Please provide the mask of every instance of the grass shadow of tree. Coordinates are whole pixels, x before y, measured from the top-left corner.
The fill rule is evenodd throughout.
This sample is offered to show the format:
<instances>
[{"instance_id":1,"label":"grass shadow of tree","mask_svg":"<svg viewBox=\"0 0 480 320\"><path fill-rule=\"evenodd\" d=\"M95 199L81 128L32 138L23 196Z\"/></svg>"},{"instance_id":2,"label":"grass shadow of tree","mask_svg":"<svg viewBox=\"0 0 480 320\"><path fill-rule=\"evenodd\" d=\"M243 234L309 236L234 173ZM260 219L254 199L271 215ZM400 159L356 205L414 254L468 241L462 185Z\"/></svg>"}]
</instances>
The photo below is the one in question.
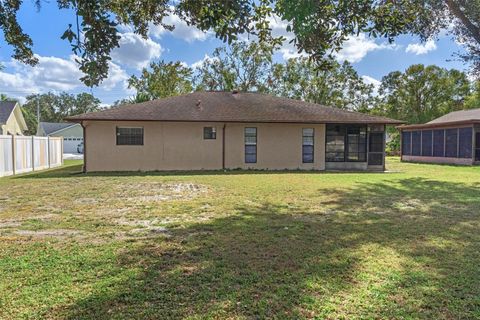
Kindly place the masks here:
<instances>
[{"instance_id":1,"label":"grass shadow of tree","mask_svg":"<svg viewBox=\"0 0 480 320\"><path fill-rule=\"evenodd\" d=\"M313 212L306 206L289 207L279 203L264 203L249 205L238 204L233 208L238 214L200 224L174 229L170 239L160 238L145 242L119 256L119 264L126 268L134 268L139 273L125 281L119 281L111 287L96 292L59 313L71 319L94 318L156 318L160 319L201 318L347 318L353 316L361 318L475 318L480 312L479 234L480 200L477 187L460 184L413 178L374 184L364 183L350 190L332 190L327 212ZM402 207L397 204L414 199L418 207Z\"/></svg>"}]
</instances>

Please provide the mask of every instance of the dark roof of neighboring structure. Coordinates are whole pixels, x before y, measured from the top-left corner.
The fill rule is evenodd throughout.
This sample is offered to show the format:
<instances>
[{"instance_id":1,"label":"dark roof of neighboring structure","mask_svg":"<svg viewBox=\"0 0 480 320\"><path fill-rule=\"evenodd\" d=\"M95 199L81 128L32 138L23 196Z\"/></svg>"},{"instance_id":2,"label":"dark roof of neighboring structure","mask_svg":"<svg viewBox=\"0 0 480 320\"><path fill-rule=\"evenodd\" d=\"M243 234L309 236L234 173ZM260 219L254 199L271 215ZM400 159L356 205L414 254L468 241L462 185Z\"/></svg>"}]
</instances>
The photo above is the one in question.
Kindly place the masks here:
<instances>
[{"instance_id":1,"label":"dark roof of neighboring structure","mask_svg":"<svg viewBox=\"0 0 480 320\"><path fill-rule=\"evenodd\" d=\"M60 123L44 122L40 122L40 127L42 128L46 135L48 135L50 134L69 127L70 127L77 124L75 123Z\"/></svg>"},{"instance_id":2,"label":"dark roof of neighboring structure","mask_svg":"<svg viewBox=\"0 0 480 320\"><path fill-rule=\"evenodd\" d=\"M475 109L456 111L447 114L431 121L425 124L416 124L400 126L399 129L414 129L429 128L449 126L456 125L466 125L476 123L480 123L480 107L479 109Z\"/></svg>"},{"instance_id":3,"label":"dark roof of neighboring structure","mask_svg":"<svg viewBox=\"0 0 480 320\"><path fill-rule=\"evenodd\" d=\"M0 101L0 122L1 124L5 124L13 111L17 103L18 102L12 101Z\"/></svg>"},{"instance_id":4,"label":"dark roof of neighboring structure","mask_svg":"<svg viewBox=\"0 0 480 320\"><path fill-rule=\"evenodd\" d=\"M235 92L196 92L184 95L134 104L126 105L98 112L88 113L67 118L68 121L80 122L86 120L148 121L209 122L264 122L287 123L367 123L390 124L401 124L401 121L323 106L318 104L257 93Z\"/></svg>"}]
</instances>

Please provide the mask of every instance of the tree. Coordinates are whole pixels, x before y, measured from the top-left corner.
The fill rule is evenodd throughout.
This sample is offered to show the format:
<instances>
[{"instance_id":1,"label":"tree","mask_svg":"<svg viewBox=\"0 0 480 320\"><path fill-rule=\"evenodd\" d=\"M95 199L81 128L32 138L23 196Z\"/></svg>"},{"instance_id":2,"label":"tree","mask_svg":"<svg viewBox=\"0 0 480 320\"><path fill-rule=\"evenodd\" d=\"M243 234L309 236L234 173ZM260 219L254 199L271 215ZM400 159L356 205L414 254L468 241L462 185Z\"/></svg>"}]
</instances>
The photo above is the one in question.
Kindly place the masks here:
<instances>
[{"instance_id":1,"label":"tree","mask_svg":"<svg viewBox=\"0 0 480 320\"><path fill-rule=\"evenodd\" d=\"M94 86L107 77L111 50L119 46L119 25L131 25L136 33L146 37L151 24L160 25L171 31L175 26L164 24L164 17L175 14L188 23L204 31L211 31L220 39L229 43L238 39L240 34L251 34L257 36L261 43L277 44L286 39L272 36L270 23L273 17L286 21L288 28L294 35L293 41L299 52L304 52L319 61L327 55L339 50L348 37L362 33L366 33L373 37L382 37L392 41L401 34L412 34L420 36L424 40L436 37L441 31L453 25L453 34L468 51L461 57L474 64L478 76L480 69L480 2L460 0L411 0L383 1L361 0L357 1L343 0L318 1L308 0L184 0L172 2L167 0L149 0L145 1L123 0L101 1L71 0L57 0L60 9L73 9L77 18L69 26L61 38L69 41L75 54L79 56L78 61L80 68L85 74L81 81L90 86ZM23 31L17 19L22 0L0 1L0 25L6 40L13 48L13 58L32 65L38 62L32 51L33 43L29 35ZM41 10L41 0L35 0L37 7Z\"/></svg>"},{"instance_id":2,"label":"tree","mask_svg":"<svg viewBox=\"0 0 480 320\"><path fill-rule=\"evenodd\" d=\"M360 111L368 111L372 106L374 102L373 85L366 84L353 68L350 63L346 62L341 64L332 59L328 62L331 67L327 70L318 69L314 61L304 58L289 59L285 64L276 63L273 67L272 75L269 84L269 91L275 95L287 97L344 109Z\"/></svg>"},{"instance_id":3,"label":"tree","mask_svg":"<svg viewBox=\"0 0 480 320\"><path fill-rule=\"evenodd\" d=\"M480 108L480 80L478 80L474 83L472 93L469 97L466 98L465 104L465 108L468 109Z\"/></svg>"},{"instance_id":4,"label":"tree","mask_svg":"<svg viewBox=\"0 0 480 320\"><path fill-rule=\"evenodd\" d=\"M221 47L214 50L212 57L205 59L197 71L195 77L196 90L209 90L232 91L232 90L265 92L267 89L267 81L271 69L272 61L272 53L273 47L255 42L235 42L229 47Z\"/></svg>"},{"instance_id":5,"label":"tree","mask_svg":"<svg viewBox=\"0 0 480 320\"><path fill-rule=\"evenodd\" d=\"M132 102L140 102L180 95L191 92L193 90L192 81L192 69L179 62L172 62L166 63L163 61L158 62L152 62L149 69L144 68L141 73L140 77L132 76L129 80L129 88L132 88L136 90L136 95Z\"/></svg>"},{"instance_id":6,"label":"tree","mask_svg":"<svg viewBox=\"0 0 480 320\"><path fill-rule=\"evenodd\" d=\"M382 114L411 123L424 123L450 112L466 108L465 101L470 94L471 90L471 84L465 73L454 69L449 70L435 66L425 66L420 64L410 66L404 73L398 71L392 72L383 77L379 92L382 100L376 109Z\"/></svg>"},{"instance_id":7,"label":"tree","mask_svg":"<svg viewBox=\"0 0 480 320\"><path fill-rule=\"evenodd\" d=\"M420 64L411 66L404 72L396 71L390 73L383 78L379 91L379 102L373 111L373 113L390 117L395 119L404 120L407 124L420 123L425 123L450 112L464 109L474 107L467 104L471 91L471 84L466 74L457 70L449 70L435 66L426 66ZM391 127L390 132L392 138L389 148L397 151L399 147L399 139L398 132Z\"/></svg>"},{"instance_id":8,"label":"tree","mask_svg":"<svg viewBox=\"0 0 480 320\"><path fill-rule=\"evenodd\" d=\"M44 122L63 122L65 117L80 114L87 112L91 112L100 110L100 100L96 98L92 95L87 93L81 93L77 95L62 93L58 94L50 93L45 94L36 94L27 96L26 101L22 107L26 116L26 120L30 133L35 133L38 125L36 116L37 114L37 102L40 109L40 120Z\"/></svg>"}]
</instances>

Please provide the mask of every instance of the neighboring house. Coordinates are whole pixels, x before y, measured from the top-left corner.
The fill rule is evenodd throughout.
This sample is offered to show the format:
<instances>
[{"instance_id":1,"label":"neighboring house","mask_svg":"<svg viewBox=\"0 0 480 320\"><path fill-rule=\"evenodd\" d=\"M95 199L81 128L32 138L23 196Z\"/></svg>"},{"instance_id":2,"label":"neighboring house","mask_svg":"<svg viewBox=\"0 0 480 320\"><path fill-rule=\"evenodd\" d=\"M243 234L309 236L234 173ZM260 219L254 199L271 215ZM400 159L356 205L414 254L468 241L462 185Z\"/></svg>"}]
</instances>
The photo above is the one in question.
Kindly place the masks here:
<instances>
[{"instance_id":1,"label":"neighboring house","mask_svg":"<svg viewBox=\"0 0 480 320\"><path fill-rule=\"evenodd\" d=\"M480 164L480 109L471 109L473 110L456 111L443 116L425 124L421 124L407 125L398 127L402 133L402 139L401 148L403 161L458 164L467 165Z\"/></svg>"},{"instance_id":2,"label":"neighboring house","mask_svg":"<svg viewBox=\"0 0 480 320\"><path fill-rule=\"evenodd\" d=\"M20 106L18 102L12 101L0 101L0 135L23 135L23 132L28 129Z\"/></svg>"},{"instance_id":3,"label":"neighboring house","mask_svg":"<svg viewBox=\"0 0 480 320\"><path fill-rule=\"evenodd\" d=\"M108 110L71 117L66 120L81 123L85 131L85 171L135 171L172 170L265 169L279 170L288 169L323 170L384 170L385 125L402 123L391 119L326 107L317 104L256 93L241 93L235 92L197 92L185 95L124 106Z\"/></svg>"},{"instance_id":4,"label":"neighboring house","mask_svg":"<svg viewBox=\"0 0 480 320\"><path fill-rule=\"evenodd\" d=\"M83 129L81 125L77 123L62 123L40 122L38 127L37 134L39 136L63 137L63 153L83 153Z\"/></svg>"}]
</instances>

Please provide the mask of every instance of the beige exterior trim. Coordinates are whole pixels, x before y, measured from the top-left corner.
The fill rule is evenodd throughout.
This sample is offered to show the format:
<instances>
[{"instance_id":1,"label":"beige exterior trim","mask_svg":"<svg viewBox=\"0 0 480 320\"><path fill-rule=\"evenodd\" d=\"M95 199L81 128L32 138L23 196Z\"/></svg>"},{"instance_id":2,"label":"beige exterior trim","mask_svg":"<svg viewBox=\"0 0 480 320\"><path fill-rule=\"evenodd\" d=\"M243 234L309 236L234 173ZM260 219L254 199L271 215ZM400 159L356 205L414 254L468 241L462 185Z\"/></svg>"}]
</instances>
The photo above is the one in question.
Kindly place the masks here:
<instances>
[{"instance_id":1,"label":"beige exterior trim","mask_svg":"<svg viewBox=\"0 0 480 320\"><path fill-rule=\"evenodd\" d=\"M444 164L467 165L472 165L475 163L472 158L462 158L442 157L438 157L416 156L412 156L402 155L401 160L405 162L412 162L429 163Z\"/></svg>"},{"instance_id":2,"label":"beige exterior trim","mask_svg":"<svg viewBox=\"0 0 480 320\"><path fill-rule=\"evenodd\" d=\"M325 124L319 124L242 123L194 122L113 121L84 121L85 145L85 160L88 165L85 169L89 172L100 171L210 170L218 170L223 169L223 151L225 169L249 169L282 170L286 169L295 170L325 170ZM116 126L144 127L144 146L116 146ZM245 163L244 127L257 127L257 163L253 164ZM302 164L302 128L315 128L314 149L314 163ZM203 140L203 127L216 127L217 133L217 138L213 140Z\"/></svg>"}]
</instances>

